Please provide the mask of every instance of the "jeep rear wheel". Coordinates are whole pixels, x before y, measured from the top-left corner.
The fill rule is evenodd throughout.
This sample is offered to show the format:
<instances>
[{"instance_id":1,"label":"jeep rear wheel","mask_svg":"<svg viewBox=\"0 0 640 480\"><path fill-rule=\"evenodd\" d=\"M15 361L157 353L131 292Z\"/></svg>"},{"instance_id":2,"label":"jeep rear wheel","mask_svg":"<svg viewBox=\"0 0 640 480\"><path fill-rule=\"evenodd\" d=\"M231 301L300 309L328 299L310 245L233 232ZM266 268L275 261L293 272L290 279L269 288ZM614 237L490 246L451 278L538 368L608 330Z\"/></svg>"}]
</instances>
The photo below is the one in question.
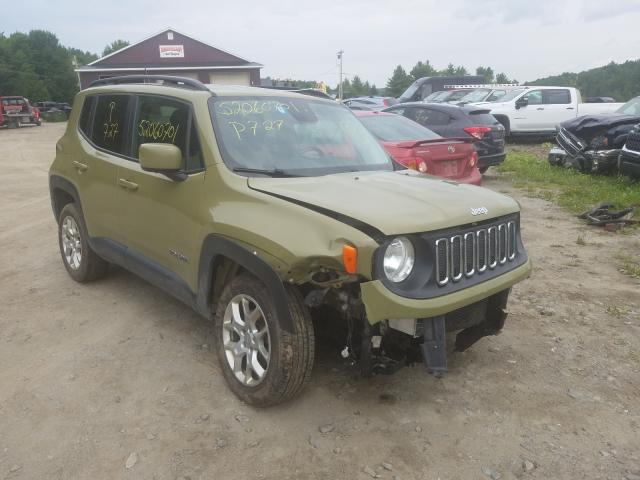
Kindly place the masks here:
<instances>
[{"instance_id":1,"label":"jeep rear wheel","mask_svg":"<svg viewBox=\"0 0 640 480\"><path fill-rule=\"evenodd\" d=\"M293 325L293 332L283 329L281 320L277 316L274 302L266 286L254 277L243 274L234 278L225 288L217 304L215 331L216 350L221 368L229 387L241 400L256 406L268 406L283 402L297 395L309 379L314 359L314 332L310 316L298 291L293 288L286 288L287 302Z\"/></svg>"},{"instance_id":2,"label":"jeep rear wheel","mask_svg":"<svg viewBox=\"0 0 640 480\"><path fill-rule=\"evenodd\" d=\"M63 262L68 273L75 280L82 283L98 279L106 274L108 267L108 262L98 256L91 248L88 242L88 235L82 216L75 204L69 203L63 208L59 216L58 234L60 250Z\"/></svg>"}]
</instances>

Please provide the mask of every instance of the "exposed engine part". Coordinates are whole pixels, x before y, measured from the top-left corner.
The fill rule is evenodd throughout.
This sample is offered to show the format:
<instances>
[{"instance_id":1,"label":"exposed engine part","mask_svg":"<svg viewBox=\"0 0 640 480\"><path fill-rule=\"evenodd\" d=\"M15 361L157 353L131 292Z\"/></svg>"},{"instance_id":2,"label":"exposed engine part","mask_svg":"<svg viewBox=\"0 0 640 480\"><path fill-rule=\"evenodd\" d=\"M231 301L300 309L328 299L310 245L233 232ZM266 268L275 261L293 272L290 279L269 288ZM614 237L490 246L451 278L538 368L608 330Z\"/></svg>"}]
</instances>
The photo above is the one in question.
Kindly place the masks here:
<instances>
[{"instance_id":1,"label":"exposed engine part","mask_svg":"<svg viewBox=\"0 0 640 480\"><path fill-rule=\"evenodd\" d=\"M438 317L427 318L422 320L423 328L423 342L420 346L422 351L424 362L430 373L437 377L442 377L447 369L446 346L446 333L445 316L436 316Z\"/></svg>"}]
</instances>

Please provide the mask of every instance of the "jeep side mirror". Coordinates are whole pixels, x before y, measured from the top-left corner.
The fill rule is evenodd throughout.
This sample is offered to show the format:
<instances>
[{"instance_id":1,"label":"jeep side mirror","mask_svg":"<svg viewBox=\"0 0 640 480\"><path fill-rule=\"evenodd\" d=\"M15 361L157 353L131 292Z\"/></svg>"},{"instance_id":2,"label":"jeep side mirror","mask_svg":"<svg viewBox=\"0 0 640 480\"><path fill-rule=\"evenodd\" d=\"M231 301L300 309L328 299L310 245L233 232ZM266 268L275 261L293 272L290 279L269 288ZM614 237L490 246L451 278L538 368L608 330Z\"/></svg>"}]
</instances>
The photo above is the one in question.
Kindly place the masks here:
<instances>
[{"instance_id":1,"label":"jeep side mirror","mask_svg":"<svg viewBox=\"0 0 640 480\"><path fill-rule=\"evenodd\" d=\"M151 172L161 173L174 180L180 181L186 179L186 174L180 171L182 164L182 154L180 149L176 145L165 143L146 143L140 145L138 155L140 164L143 170Z\"/></svg>"},{"instance_id":2,"label":"jeep side mirror","mask_svg":"<svg viewBox=\"0 0 640 480\"><path fill-rule=\"evenodd\" d=\"M528 105L528 100L525 96L518 98L515 103L516 108L520 108L524 107Z\"/></svg>"}]
</instances>

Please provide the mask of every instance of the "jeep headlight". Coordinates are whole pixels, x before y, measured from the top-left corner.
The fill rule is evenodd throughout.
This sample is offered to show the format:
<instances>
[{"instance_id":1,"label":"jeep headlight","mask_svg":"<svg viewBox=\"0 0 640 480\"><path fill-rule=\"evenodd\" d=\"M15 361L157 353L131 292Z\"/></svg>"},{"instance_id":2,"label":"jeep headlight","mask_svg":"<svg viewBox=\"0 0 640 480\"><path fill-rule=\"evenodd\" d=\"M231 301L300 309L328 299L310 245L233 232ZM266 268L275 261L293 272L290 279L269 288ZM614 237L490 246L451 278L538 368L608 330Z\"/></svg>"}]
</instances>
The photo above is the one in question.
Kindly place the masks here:
<instances>
[{"instance_id":1,"label":"jeep headlight","mask_svg":"<svg viewBox=\"0 0 640 480\"><path fill-rule=\"evenodd\" d=\"M385 251L383 259L383 269L387 279L395 283L405 280L410 274L413 268L415 260L415 255L414 248L410 240L405 237L397 237L390 242Z\"/></svg>"}]
</instances>

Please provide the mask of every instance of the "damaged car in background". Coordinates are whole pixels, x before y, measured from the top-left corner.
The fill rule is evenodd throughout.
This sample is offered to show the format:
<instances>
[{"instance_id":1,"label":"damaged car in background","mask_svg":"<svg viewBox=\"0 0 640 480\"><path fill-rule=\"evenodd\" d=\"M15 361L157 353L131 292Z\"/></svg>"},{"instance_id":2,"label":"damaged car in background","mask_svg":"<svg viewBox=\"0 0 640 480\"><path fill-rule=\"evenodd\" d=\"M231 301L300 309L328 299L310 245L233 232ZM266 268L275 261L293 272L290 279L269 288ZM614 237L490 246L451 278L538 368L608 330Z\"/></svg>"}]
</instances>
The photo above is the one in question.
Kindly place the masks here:
<instances>
[{"instance_id":1,"label":"damaged car in background","mask_svg":"<svg viewBox=\"0 0 640 480\"><path fill-rule=\"evenodd\" d=\"M549 153L548 160L551 165L563 166L576 169L586 173L614 173L618 171L618 158L630 132L634 126L640 122L640 96L632 99L610 114L586 115L561 123L557 128L556 140L557 146L553 147Z\"/></svg>"}]
</instances>

